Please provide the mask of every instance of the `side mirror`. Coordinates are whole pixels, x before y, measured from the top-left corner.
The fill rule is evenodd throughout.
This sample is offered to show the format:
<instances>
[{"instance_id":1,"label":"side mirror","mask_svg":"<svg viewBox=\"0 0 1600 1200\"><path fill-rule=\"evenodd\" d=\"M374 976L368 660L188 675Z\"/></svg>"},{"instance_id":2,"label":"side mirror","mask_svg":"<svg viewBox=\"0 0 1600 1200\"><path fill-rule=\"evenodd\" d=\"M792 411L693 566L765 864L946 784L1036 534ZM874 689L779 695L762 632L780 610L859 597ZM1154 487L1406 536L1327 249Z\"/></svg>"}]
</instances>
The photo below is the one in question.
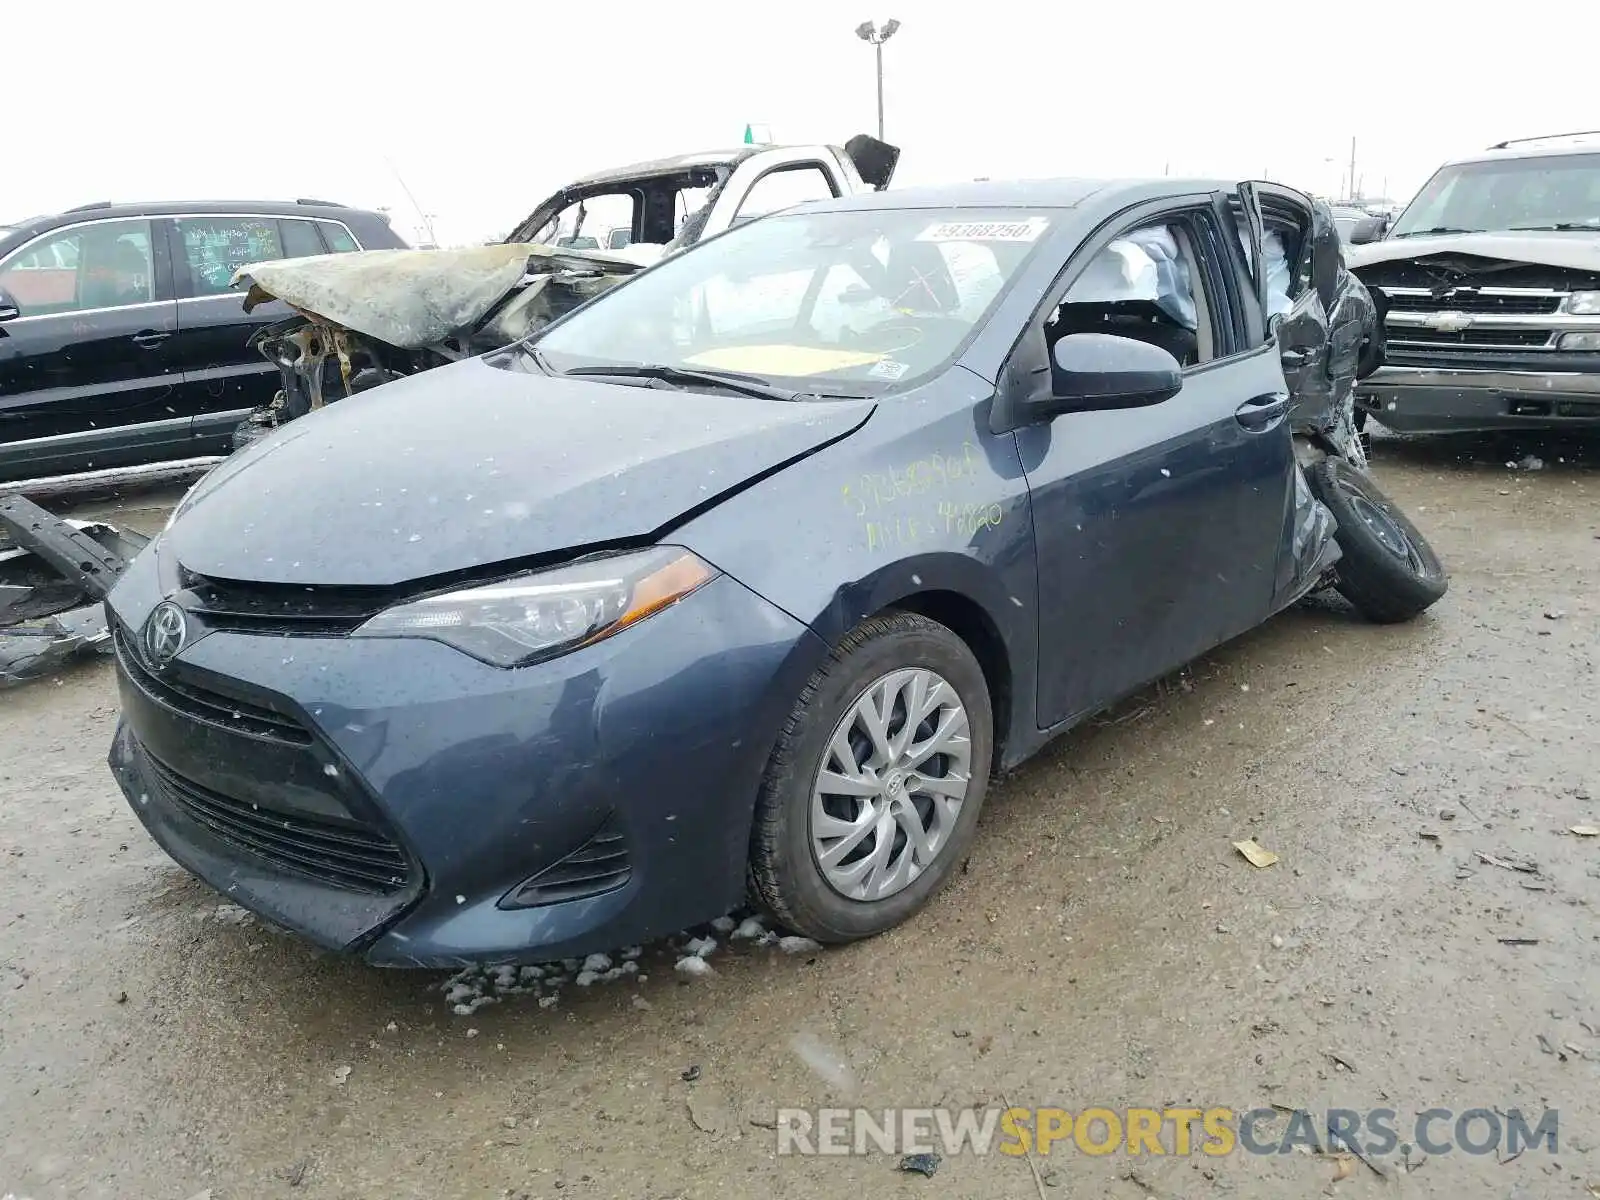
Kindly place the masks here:
<instances>
[{"instance_id":1,"label":"side mirror","mask_svg":"<svg viewBox=\"0 0 1600 1200\"><path fill-rule=\"evenodd\" d=\"M20 306L12 295L4 289L0 287L0 322L15 319L22 315Z\"/></svg>"},{"instance_id":2,"label":"side mirror","mask_svg":"<svg viewBox=\"0 0 1600 1200\"><path fill-rule=\"evenodd\" d=\"M1351 232L1350 243L1354 245L1366 244L1380 240L1386 229L1388 221L1386 217L1376 216L1367 216L1358 221Z\"/></svg>"},{"instance_id":3,"label":"side mirror","mask_svg":"<svg viewBox=\"0 0 1600 1200\"><path fill-rule=\"evenodd\" d=\"M1181 368L1175 357L1166 350L1140 340L1100 333L1075 333L1063 337L1055 343L1051 396L1036 402L1035 411L1038 416L1052 416L1058 413L1143 407L1159 404L1177 394L1182 388Z\"/></svg>"}]
</instances>

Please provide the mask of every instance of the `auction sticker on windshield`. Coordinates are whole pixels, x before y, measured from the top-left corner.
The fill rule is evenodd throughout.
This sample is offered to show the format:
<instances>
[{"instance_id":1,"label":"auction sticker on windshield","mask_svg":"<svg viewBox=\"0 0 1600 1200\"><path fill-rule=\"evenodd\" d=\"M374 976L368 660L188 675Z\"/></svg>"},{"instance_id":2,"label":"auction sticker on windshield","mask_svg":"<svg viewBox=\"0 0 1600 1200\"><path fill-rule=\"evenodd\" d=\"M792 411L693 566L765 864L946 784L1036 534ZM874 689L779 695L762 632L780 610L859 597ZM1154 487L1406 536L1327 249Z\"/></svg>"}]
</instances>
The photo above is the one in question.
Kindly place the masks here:
<instances>
[{"instance_id":1,"label":"auction sticker on windshield","mask_svg":"<svg viewBox=\"0 0 1600 1200\"><path fill-rule=\"evenodd\" d=\"M952 241L988 241L1033 242L1048 228L1049 221L1041 216L1019 221L951 221L935 223L918 235L917 240L937 242Z\"/></svg>"}]
</instances>

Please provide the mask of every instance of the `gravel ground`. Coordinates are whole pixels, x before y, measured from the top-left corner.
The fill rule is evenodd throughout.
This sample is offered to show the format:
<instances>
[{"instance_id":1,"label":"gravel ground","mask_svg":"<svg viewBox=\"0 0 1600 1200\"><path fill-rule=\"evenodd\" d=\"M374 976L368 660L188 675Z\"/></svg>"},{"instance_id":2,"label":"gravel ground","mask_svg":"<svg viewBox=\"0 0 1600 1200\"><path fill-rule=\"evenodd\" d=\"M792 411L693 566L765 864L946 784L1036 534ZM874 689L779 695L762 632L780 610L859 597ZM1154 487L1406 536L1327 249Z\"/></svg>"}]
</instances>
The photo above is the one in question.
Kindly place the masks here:
<instances>
[{"instance_id":1,"label":"gravel ground","mask_svg":"<svg viewBox=\"0 0 1600 1200\"><path fill-rule=\"evenodd\" d=\"M324 955L259 924L169 863L129 814L103 764L117 706L110 664L98 660L0 697L0 1195L104 1198L783 1197L1278 1197L1322 1194L1555 1198L1600 1196L1600 839L1569 832L1600 823L1597 650L1600 609L1600 453L1593 446L1378 442L1374 472L1446 556L1453 589L1426 618L1405 627L1368 627L1335 602L1303 605L1066 738L994 791L969 868L925 915L880 940L830 952L713 932L708 974L673 970L683 945L653 946L554 991L536 988L459 1016L442 975L380 972ZM1344 1161L1319 1155L1089 1156L1067 1145L1046 1156L950 1156L932 1179L897 1171L895 1156L779 1157L771 1124L777 1106L1001 1105L1394 1108L1403 1124L1422 1108L1559 1109L1559 1151ZM153 531L175 497L160 493L79 507ZM1282 857L1256 870L1231 845L1250 836Z\"/></svg>"}]
</instances>

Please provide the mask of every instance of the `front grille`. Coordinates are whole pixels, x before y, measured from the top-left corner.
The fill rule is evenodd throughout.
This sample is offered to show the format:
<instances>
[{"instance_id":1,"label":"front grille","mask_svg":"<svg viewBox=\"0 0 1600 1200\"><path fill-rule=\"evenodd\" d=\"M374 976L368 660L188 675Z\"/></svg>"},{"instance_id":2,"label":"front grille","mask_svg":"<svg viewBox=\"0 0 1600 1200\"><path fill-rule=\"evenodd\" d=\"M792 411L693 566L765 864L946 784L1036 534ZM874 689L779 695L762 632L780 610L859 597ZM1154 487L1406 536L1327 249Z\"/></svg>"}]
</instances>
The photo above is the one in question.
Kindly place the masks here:
<instances>
[{"instance_id":1,"label":"front grille","mask_svg":"<svg viewBox=\"0 0 1600 1200\"><path fill-rule=\"evenodd\" d=\"M1492 348L1499 347L1544 347L1551 341L1551 331L1547 329L1472 328L1460 331L1442 331L1417 326L1388 323L1387 336L1390 343L1401 345Z\"/></svg>"},{"instance_id":2,"label":"front grille","mask_svg":"<svg viewBox=\"0 0 1600 1200\"><path fill-rule=\"evenodd\" d=\"M1485 313L1515 315L1546 315L1556 313L1565 297L1565 292L1522 292L1503 294L1466 290L1449 293L1432 293L1419 289L1385 289L1392 311Z\"/></svg>"},{"instance_id":3,"label":"front grille","mask_svg":"<svg viewBox=\"0 0 1600 1200\"><path fill-rule=\"evenodd\" d=\"M158 675L144 666L131 642L131 637L119 622L113 626L113 643L120 666L132 682L151 699L167 708L209 725L297 746L310 745L313 735L295 719L264 705L234 698L169 674Z\"/></svg>"},{"instance_id":4,"label":"front grille","mask_svg":"<svg viewBox=\"0 0 1600 1200\"><path fill-rule=\"evenodd\" d=\"M173 676L155 674L142 664L125 629L119 623L113 629L113 640L119 663L132 682L152 699L166 707L209 725L296 745L310 745L313 739L311 733L293 718L263 705L238 699Z\"/></svg>"},{"instance_id":5,"label":"front grille","mask_svg":"<svg viewBox=\"0 0 1600 1200\"><path fill-rule=\"evenodd\" d=\"M146 751L144 756L166 799L218 838L273 865L344 890L384 894L400 891L405 885L409 864L401 848L379 831L361 823L339 821L260 806L221 795L181 777Z\"/></svg>"},{"instance_id":6,"label":"front grille","mask_svg":"<svg viewBox=\"0 0 1600 1200\"><path fill-rule=\"evenodd\" d=\"M522 884L501 902L504 908L526 908L592 897L621 888L631 877L631 862L625 835L609 820L597 833L577 849Z\"/></svg>"},{"instance_id":7,"label":"front grille","mask_svg":"<svg viewBox=\"0 0 1600 1200\"><path fill-rule=\"evenodd\" d=\"M188 593L186 607L213 629L286 635L336 635L350 632L389 604L393 598L389 589L239 583L202 576L183 568L180 581Z\"/></svg>"}]
</instances>

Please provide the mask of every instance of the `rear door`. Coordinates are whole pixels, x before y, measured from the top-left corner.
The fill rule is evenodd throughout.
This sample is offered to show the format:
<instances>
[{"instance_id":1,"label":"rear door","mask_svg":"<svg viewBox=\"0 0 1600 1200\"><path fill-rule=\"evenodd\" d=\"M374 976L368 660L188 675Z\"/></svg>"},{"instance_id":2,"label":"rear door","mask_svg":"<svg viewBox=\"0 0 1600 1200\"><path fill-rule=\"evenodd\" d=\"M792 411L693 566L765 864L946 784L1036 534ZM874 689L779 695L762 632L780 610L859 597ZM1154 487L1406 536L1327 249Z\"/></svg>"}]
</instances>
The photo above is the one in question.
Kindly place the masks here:
<instances>
[{"instance_id":1,"label":"rear door","mask_svg":"<svg viewBox=\"0 0 1600 1200\"><path fill-rule=\"evenodd\" d=\"M176 318L170 263L151 220L131 218L87 221L43 234L0 262L0 288L12 295L19 315L0 322L0 479L18 479L138 464L185 456L189 424L177 397L179 378L170 353Z\"/></svg>"},{"instance_id":2,"label":"rear door","mask_svg":"<svg viewBox=\"0 0 1600 1200\"><path fill-rule=\"evenodd\" d=\"M1240 285L1208 196L1155 205L1081 249L1012 357L1007 386L1049 370L1049 345L1073 332L1108 332L1154 342L1174 352L1184 366L1182 391L1162 404L1137 409L1072 413L1015 431L1032 501L1038 559L1040 642L1038 715L1046 728L1092 711L1260 622L1269 614L1292 459L1281 370L1269 348L1248 345L1237 319Z\"/></svg>"},{"instance_id":3,"label":"rear door","mask_svg":"<svg viewBox=\"0 0 1600 1200\"><path fill-rule=\"evenodd\" d=\"M173 361L182 373L183 408L192 418L190 433L196 454L226 453L235 427L256 407L271 401L279 386L279 369L247 344L260 328L293 315L288 305L276 299L245 313L242 293L229 287L234 272L245 264L326 253L355 246L346 229L337 226L339 246L331 246L317 220L241 213L212 213L163 219L170 238L178 299Z\"/></svg>"}]
</instances>

